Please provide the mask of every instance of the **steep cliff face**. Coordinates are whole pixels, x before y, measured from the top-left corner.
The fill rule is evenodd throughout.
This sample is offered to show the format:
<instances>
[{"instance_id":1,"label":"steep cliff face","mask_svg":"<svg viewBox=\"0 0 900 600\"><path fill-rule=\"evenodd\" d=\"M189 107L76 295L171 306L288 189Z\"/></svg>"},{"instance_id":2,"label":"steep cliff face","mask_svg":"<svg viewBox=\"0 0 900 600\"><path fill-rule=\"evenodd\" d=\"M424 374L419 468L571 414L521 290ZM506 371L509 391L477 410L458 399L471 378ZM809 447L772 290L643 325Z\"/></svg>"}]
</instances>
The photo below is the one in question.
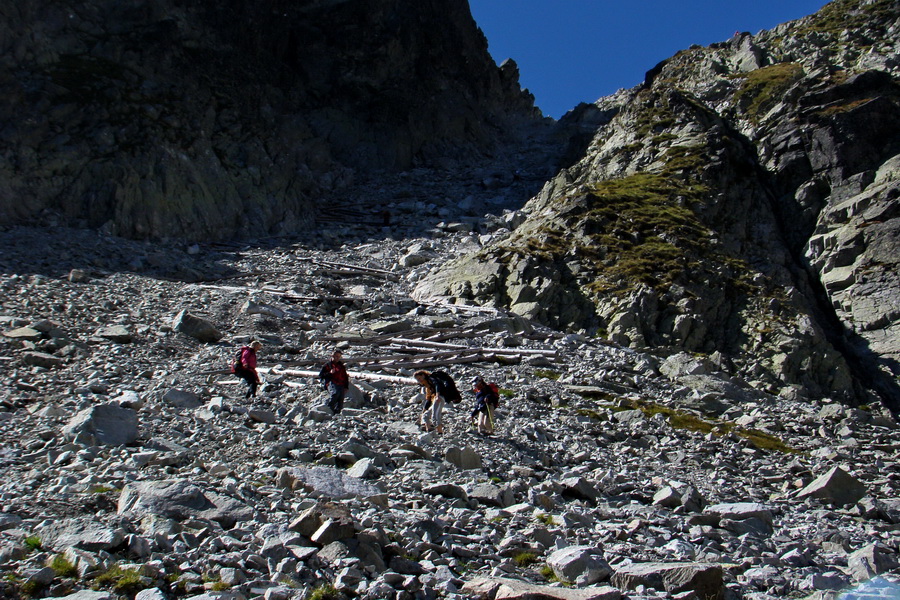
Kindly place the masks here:
<instances>
[{"instance_id":1,"label":"steep cliff face","mask_svg":"<svg viewBox=\"0 0 900 600\"><path fill-rule=\"evenodd\" d=\"M860 399L859 381L880 389L883 398L900 408L895 379L899 374L897 212L900 111L897 51L900 11L894 1L833 1L816 15L756 35L741 34L724 43L688 49L650 70L643 85L573 111L567 119L599 125L583 158L553 179L526 207L527 221L508 237L432 275L418 286L417 297L444 295L486 304L509 305L516 311L548 323L605 335L625 345L705 353L769 390Z\"/></svg>"},{"instance_id":2,"label":"steep cliff face","mask_svg":"<svg viewBox=\"0 0 900 600\"><path fill-rule=\"evenodd\" d=\"M0 219L9 222L38 219L53 212L67 221L130 237L211 239L285 232L312 226L316 198L349 183L360 173L475 158L511 141L504 132L511 122L538 118L531 95L521 91L514 63L498 68L488 54L486 41L473 22L466 0L434 0L211 2L90 0L72 5L46 1L0 2L0 144Z\"/></svg>"}]
</instances>

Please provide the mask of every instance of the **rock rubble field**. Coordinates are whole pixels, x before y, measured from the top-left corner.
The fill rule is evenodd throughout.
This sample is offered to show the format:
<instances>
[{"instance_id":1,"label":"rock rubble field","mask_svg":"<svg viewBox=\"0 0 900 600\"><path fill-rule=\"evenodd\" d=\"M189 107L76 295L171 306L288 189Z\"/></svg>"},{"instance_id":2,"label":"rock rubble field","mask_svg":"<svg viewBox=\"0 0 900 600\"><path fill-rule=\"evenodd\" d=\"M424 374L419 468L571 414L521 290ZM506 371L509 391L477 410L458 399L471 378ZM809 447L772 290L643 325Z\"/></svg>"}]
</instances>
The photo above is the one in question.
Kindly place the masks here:
<instances>
[{"instance_id":1,"label":"rock rubble field","mask_svg":"<svg viewBox=\"0 0 900 600\"><path fill-rule=\"evenodd\" d=\"M826 398L805 401L768 395L718 370L715 356L645 354L599 338L550 330L499 309L414 302L408 293L431 270L506 234L518 219L484 181L464 202L393 200L390 224L331 223L307 237L227 245L151 244L61 227L0 230L0 435L0 597L111 600L356 598L398 600L453 598L598 600L669 598L679 599L898 598L897 553L900 546L900 430L878 405L848 408ZM445 433L424 433L417 425L423 396L410 377L418 368L448 370L465 398L445 410ZM315 374L334 348L342 348L354 386L342 413L332 415ZM494 436L479 435L470 425L471 379L478 374L499 385L502 395ZM260 340L261 392L250 401L227 366L236 349L254 339Z\"/></svg>"}]
</instances>

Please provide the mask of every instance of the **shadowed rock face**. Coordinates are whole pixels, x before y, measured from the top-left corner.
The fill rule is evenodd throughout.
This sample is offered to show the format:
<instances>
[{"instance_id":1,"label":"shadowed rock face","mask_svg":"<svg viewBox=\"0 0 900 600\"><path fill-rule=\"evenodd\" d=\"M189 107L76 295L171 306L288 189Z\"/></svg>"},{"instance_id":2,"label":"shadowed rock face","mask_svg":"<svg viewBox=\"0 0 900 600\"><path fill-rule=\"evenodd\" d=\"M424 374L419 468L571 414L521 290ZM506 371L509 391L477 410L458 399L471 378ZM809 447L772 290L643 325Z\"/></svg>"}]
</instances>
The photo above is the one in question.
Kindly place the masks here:
<instances>
[{"instance_id":1,"label":"shadowed rock face","mask_svg":"<svg viewBox=\"0 0 900 600\"><path fill-rule=\"evenodd\" d=\"M0 164L0 218L7 222L56 219L129 237L215 239L306 230L315 222L316 198L349 184L358 174L476 157L498 145L504 122L537 117L531 95L520 91L515 64L496 67L464 1L420 1L180 2L173 0L126 2L96 0L73 6L48 2L3 2L0 35L3 160Z\"/></svg>"},{"instance_id":2,"label":"shadowed rock face","mask_svg":"<svg viewBox=\"0 0 900 600\"><path fill-rule=\"evenodd\" d=\"M579 108L565 118L595 132L581 158L553 179L525 208L526 220L511 235L430 275L417 287L415 298L449 296L483 304L511 306L514 311L554 326L595 332L632 347L680 349L709 354L764 388L860 400L859 381L874 389L896 413L900 404L895 378L900 375L897 296L897 214L900 107L896 37L889 32L900 15L895 3L838 1L809 17L754 36L745 33L723 43L686 50L650 70L644 84Z\"/></svg>"}]
</instances>

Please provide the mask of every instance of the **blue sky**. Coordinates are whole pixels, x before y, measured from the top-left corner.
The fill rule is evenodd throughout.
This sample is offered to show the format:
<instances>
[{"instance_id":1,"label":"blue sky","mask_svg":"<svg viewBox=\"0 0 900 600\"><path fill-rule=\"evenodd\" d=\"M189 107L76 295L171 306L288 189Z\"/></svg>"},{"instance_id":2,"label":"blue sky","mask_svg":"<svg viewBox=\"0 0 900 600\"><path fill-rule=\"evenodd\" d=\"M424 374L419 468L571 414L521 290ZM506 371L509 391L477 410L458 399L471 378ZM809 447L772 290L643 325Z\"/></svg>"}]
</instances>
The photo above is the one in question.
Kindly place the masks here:
<instances>
[{"instance_id":1,"label":"blue sky","mask_svg":"<svg viewBox=\"0 0 900 600\"><path fill-rule=\"evenodd\" d=\"M513 58L519 66L521 84L535 95L536 103L545 115L558 118L581 102L592 102L621 88L629 88L641 82L645 73L659 62L694 44L704 45L728 39L737 31L757 32L813 13L826 4L826 0L746 0L740 3L717 0L657 0L624 2L593 0L469 0L473 16L487 37L491 54L498 64L507 58Z\"/></svg>"}]
</instances>

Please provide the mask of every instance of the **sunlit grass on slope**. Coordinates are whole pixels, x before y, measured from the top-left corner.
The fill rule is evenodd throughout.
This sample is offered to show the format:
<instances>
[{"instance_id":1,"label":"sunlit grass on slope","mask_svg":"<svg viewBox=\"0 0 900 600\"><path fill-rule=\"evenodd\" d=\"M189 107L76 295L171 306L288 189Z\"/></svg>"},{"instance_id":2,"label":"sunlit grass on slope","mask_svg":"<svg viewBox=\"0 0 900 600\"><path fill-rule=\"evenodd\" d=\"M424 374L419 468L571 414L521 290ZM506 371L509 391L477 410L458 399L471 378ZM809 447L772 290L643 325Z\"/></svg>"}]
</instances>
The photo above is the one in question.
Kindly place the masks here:
<instances>
[{"instance_id":1,"label":"sunlit grass on slope","mask_svg":"<svg viewBox=\"0 0 900 600\"><path fill-rule=\"evenodd\" d=\"M702 147L676 146L665 151L660 171L639 173L617 179L601 181L578 193L555 201L555 214L533 228L523 228L518 237L499 247L488 251L489 259L505 263L512 262L514 256L526 256L548 261L577 260L591 276L582 285L596 295L624 293L640 283L664 292L674 284L690 281L720 285L723 279L736 284L750 270L743 262L718 251L711 240L715 235L701 220L693 208L703 202L710 190L695 181L706 160Z\"/></svg>"},{"instance_id":2,"label":"sunlit grass on slope","mask_svg":"<svg viewBox=\"0 0 900 600\"><path fill-rule=\"evenodd\" d=\"M741 427L731 421L711 420L705 419L691 412L651 402L629 399L623 399L615 404L603 404L598 407L616 412L626 410L640 410L649 418L661 413L672 428L706 434L712 434L720 437L731 434L746 440L758 449L775 452L790 454L796 454L801 452L785 443L776 436L754 429ZM595 411L588 409L581 409L577 413L593 418L598 418L599 414Z\"/></svg>"}]
</instances>

